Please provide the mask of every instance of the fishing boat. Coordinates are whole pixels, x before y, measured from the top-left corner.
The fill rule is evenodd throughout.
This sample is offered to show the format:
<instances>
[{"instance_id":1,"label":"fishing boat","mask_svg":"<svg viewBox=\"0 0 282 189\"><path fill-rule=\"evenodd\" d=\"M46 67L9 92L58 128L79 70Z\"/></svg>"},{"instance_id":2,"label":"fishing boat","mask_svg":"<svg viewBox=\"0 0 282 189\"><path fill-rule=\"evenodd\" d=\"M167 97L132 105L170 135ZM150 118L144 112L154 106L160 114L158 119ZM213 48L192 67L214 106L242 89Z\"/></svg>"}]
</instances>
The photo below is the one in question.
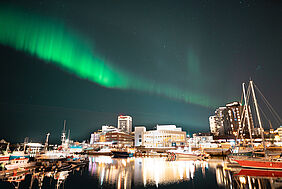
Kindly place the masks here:
<instances>
[{"instance_id":1,"label":"fishing boat","mask_svg":"<svg viewBox=\"0 0 282 189\"><path fill-rule=\"evenodd\" d=\"M8 143L5 151L1 152L3 154L0 154L0 163L2 163L8 161L9 161L10 157L10 154L8 153L9 149L9 143Z\"/></svg>"},{"instance_id":2,"label":"fishing boat","mask_svg":"<svg viewBox=\"0 0 282 189\"><path fill-rule=\"evenodd\" d=\"M21 157L21 158L10 160L8 164L5 164L5 168L8 170L16 169L20 168L24 168L34 166L35 164L35 162L29 162L29 158L27 158Z\"/></svg>"},{"instance_id":3,"label":"fishing boat","mask_svg":"<svg viewBox=\"0 0 282 189\"><path fill-rule=\"evenodd\" d=\"M1 155L0 156L0 163L4 162L9 161L10 157L10 155L8 154L5 155L5 154Z\"/></svg>"},{"instance_id":4,"label":"fishing boat","mask_svg":"<svg viewBox=\"0 0 282 189\"><path fill-rule=\"evenodd\" d=\"M13 151L10 155L10 156L9 160L15 160L24 158L29 159L30 157L30 155L25 153L24 151Z\"/></svg>"},{"instance_id":5,"label":"fishing boat","mask_svg":"<svg viewBox=\"0 0 282 189\"><path fill-rule=\"evenodd\" d=\"M40 160L59 160L66 159L67 157L67 153L62 151L53 150L51 151L47 151L42 154L37 155L35 158L35 159Z\"/></svg>"}]
</instances>

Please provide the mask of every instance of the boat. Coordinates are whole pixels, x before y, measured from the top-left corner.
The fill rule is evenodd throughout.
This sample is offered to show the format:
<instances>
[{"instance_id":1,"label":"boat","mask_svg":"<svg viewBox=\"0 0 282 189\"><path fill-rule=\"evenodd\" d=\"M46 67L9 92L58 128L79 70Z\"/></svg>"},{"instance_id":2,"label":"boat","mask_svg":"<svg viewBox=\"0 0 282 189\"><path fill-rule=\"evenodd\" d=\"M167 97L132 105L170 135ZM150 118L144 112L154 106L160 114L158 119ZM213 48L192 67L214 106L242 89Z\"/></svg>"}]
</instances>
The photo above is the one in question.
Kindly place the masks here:
<instances>
[{"instance_id":1,"label":"boat","mask_svg":"<svg viewBox=\"0 0 282 189\"><path fill-rule=\"evenodd\" d=\"M23 151L13 151L10 155L10 156L9 160L15 160L24 158L29 159L30 157L30 155L29 154L25 154L25 152Z\"/></svg>"},{"instance_id":2,"label":"boat","mask_svg":"<svg viewBox=\"0 0 282 189\"><path fill-rule=\"evenodd\" d=\"M226 156L230 154L231 152L232 151L228 148L223 148L220 147L216 148L206 148L205 147L204 152L210 155L211 156Z\"/></svg>"},{"instance_id":3,"label":"boat","mask_svg":"<svg viewBox=\"0 0 282 189\"><path fill-rule=\"evenodd\" d=\"M9 161L10 157L10 156L8 153L7 155L3 154L4 155L0 155L0 163L4 162Z\"/></svg>"},{"instance_id":4,"label":"boat","mask_svg":"<svg viewBox=\"0 0 282 189\"><path fill-rule=\"evenodd\" d=\"M114 158L122 158L133 157L134 153L132 151L128 150L121 149L123 150L113 150L111 151L113 155Z\"/></svg>"},{"instance_id":5,"label":"boat","mask_svg":"<svg viewBox=\"0 0 282 189\"><path fill-rule=\"evenodd\" d=\"M269 170L282 170L282 160L281 156L277 158L278 157L270 157L267 151L266 152L266 147L263 130L262 123L260 116L257 102L256 97L254 90L254 86L253 81L250 81L250 85L248 89L249 90L251 90L255 107L256 112L260 129L261 131L261 136L263 147L263 152L258 153L254 152L254 146L252 141L252 135L250 135L250 139L252 148L251 157L248 153L248 155L237 156L237 157L233 155L230 159L233 162L237 162L241 167L246 168L262 169ZM248 110L248 102L246 99L246 97L244 83L243 84L243 93L245 101L245 105L244 108L242 115L246 114L246 117L248 121L249 122ZM253 133L250 127L250 124L248 122L249 129L249 133ZM257 156L262 156L260 157Z\"/></svg>"},{"instance_id":6,"label":"boat","mask_svg":"<svg viewBox=\"0 0 282 189\"><path fill-rule=\"evenodd\" d=\"M272 159L259 157L257 158L245 158L243 157L242 159L238 158L233 158L232 161L236 161L241 167L252 168L263 169L278 170L282 170L282 159Z\"/></svg>"},{"instance_id":7,"label":"boat","mask_svg":"<svg viewBox=\"0 0 282 189\"><path fill-rule=\"evenodd\" d=\"M8 153L9 149L9 143L8 143L5 151L1 152L2 154L0 156L0 163L6 162L9 161L10 157L10 154Z\"/></svg>"},{"instance_id":8,"label":"boat","mask_svg":"<svg viewBox=\"0 0 282 189\"><path fill-rule=\"evenodd\" d=\"M112 153L111 149L107 148L103 148L97 151L93 150L88 151L88 154L91 155L102 155L109 156L114 154Z\"/></svg>"},{"instance_id":9,"label":"boat","mask_svg":"<svg viewBox=\"0 0 282 189\"><path fill-rule=\"evenodd\" d=\"M37 155L35 158L37 160L62 160L67 158L67 153L62 151L53 150L51 151L47 151L42 154Z\"/></svg>"},{"instance_id":10,"label":"boat","mask_svg":"<svg viewBox=\"0 0 282 189\"><path fill-rule=\"evenodd\" d=\"M10 160L8 164L5 164L5 168L8 170L18 169L19 168L23 168L30 167L35 165L35 162L29 162L29 158L25 158L23 157L21 158Z\"/></svg>"},{"instance_id":11,"label":"boat","mask_svg":"<svg viewBox=\"0 0 282 189\"><path fill-rule=\"evenodd\" d=\"M166 151L168 152L168 160L171 161L182 159L182 160L184 159L193 160L197 160L202 159L201 153L196 151L191 151L191 149L184 148L184 149L179 148L179 149L174 150L170 150Z\"/></svg>"}]
</instances>

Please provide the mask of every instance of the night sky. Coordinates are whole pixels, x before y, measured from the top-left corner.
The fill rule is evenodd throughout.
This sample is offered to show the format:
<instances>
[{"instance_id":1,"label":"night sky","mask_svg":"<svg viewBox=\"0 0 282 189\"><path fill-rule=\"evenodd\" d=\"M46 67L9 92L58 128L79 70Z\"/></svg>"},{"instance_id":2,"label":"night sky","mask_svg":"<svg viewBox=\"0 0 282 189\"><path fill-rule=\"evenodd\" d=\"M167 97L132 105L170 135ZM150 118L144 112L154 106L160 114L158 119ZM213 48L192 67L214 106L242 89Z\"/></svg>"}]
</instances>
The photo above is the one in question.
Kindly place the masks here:
<instances>
[{"instance_id":1,"label":"night sky","mask_svg":"<svg viewBox=\"0 0 282 189\"><path fill-rule=\"evenodd\" d=\"M77 140L89 139L90 132L97 130L104 124L117 125L117 116L121 114L133 116L133 125L144 125L151 129L157 124L177 124L189 133L198 132L207 132L209 128L208 118L216 108L232 101L241 99L241 84L252 78L281 117L282 110L281 88L282 54L282 2L278 0L250 0L218 1L204 0L182 1L122 1L114 0L92 1L51 0L45 1L14 1L0 2L0 45L1 61L0 78L1 82L0 105L0 115L1 132L0 137L12 142L19 142L28 137L35 141L44 141L47 132L51 132L50 141L58 141L63 125L63 120L67 120L67 126L71 131L71 138Z\"/></svg>"}]
</instances>

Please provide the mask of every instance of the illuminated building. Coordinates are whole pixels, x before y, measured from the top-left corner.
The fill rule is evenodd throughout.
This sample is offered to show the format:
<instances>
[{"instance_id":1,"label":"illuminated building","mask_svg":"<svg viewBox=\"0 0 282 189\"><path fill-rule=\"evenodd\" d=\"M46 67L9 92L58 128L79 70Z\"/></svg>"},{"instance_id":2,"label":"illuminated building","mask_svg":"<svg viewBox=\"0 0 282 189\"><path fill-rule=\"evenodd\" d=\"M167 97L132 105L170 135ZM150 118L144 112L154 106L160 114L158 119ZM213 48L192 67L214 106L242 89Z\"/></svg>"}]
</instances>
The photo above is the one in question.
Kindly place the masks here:
<instances>
[{"instance_id":1,"label":"illuminated building","mask_svg":"<svg viewBox=\"0 0 282 189\"><path fill-rule=\"evenodd\" d=\"M276 139L280 139L278 140L282 141L282 126L278 127L280 128L277 128L275 132L277 132L279 136L280 137L276 137Z\"/></svg>"},{"instance_id":2,"label":"illuminated building","mask_svg":"<svg viewBox=\"0 0 282 189\"><path fill-rule=\"evenodd\" d=\"M114 145L123 146L133 146L133 139L132 135L128 134L129 133L119 132L109 132L104 135L105 137L105 142L110 142Z\"/></svg>"},{"instance_id":3,"label":"illuminated building","mask_svg":"<svg viewBox=\"0 0 282 189\"><path fill-rule=\"evenodd\" d=\"M143 134L143 138L142 145L146 147L168 147L185 145L186 139L186 133L184 130L183 132L181 128L176 128L176 125L157 125L157 129L144 132Z\"/></svg>"},{"instance_id":4,"label":"illuminated building","mask_svg":"<svg viewBox=\"0 0 282 189\"><path fill-rule=\"evenodd\" d=\"M134 145L137 146L141 146L144 139L144 132L146 132L146 127L142 126L135 126L134 137Z\"/></svg>"},{"instance_id":5,"label":"illuminated building","mask_svg":"<svg viewBox=\"0 0 282 189\"><path fill-rule=\"evenodd\" d=\"M220 107L216 110L214 115L209 117L210 129L211 133L215 136L232 135L237 134L238 130L238 128L242 128L240 126L245 115L242 115L243 107L241 103L234 101L236 102L229 103L224 107ZM250 126L254 132L254 127L253 120L251 112L250 107L248 107L248 113L250 122ZM240 130L239 132L249 133L248 128L248 121L245 117L244 121L245 120L243 124L245 125L244 130L244 131Z\"/></svg>"},{"instance_id":6,"label":"illuminated building","mask_svg":"<svg viewBox=\"0 0 282 189\"><path fill-rule=\"evenodd\" d=\"M212 116L209 118L210 124L211 133L215 136L225 135L224 134L224 128L226 127L227 123L227 112L226 107L218 107L220 108L216 109L215 114L216 115Z\"/></svg>"},{"instance_id":7,"label":"illuminated building","mask_svg":"<svg viewBox=\"0 0 282 189\"><path fill-rule=\"evenodd\" d=\"M112 126L104 125L102 126L102 130L98 130L97 132L91 133L90 144L94 144L100 142L106 142L105 135L106 133L111 132L117 132L119 131L116 127Z\"/></svg>"},{"instance_id":8,"label":"illuminated building","mask_svg":"<svg viewBox=\"0 0 282 189\"><path fill-rule=\"evenodd\" d=\"M210 116L209 118L210 128L210 132L216 135L218 135L217 130L216 120L216 116Z\"/></svg>"},{"instance_id":9,"label":"illuminated building","mask_svg":"<svg viewBox=\"0 0 282 189\"><path fill-rule=\"evenodd\" d=\"M131 133L132 131L132 117L130 116L124 116L120 115L119 117L118 115L118 129L119 129L124 132Z\"/></svg>"}]
</instances>

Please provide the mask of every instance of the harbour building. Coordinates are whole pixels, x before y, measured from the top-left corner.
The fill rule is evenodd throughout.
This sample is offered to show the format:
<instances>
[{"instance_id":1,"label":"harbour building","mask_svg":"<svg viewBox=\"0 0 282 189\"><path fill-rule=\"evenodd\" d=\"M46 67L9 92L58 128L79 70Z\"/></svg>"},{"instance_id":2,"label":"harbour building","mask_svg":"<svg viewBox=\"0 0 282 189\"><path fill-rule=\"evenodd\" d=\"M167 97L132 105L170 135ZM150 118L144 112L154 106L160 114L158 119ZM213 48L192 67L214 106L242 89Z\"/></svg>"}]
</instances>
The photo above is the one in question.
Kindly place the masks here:
<instances>
[{"instance_id":1,"label":"harbour building","mask_svg":"<svg viewBox=\"0 0 282 189\"><path fill-rule=\"evenodd\" d=\"M144 126L135 126L134 135L134 142L135 146L142 146L142 143L144 139L144 136L143 138L145 131L146 133L146 127Z\"/></svg>"},{"instance_id":2,"label":"harbour building","mask_svg":"<svg viewBox=\"0 0 282 189\"><path fill-rule=\"evenodd\" d=\"M227 121L227 108L225 107L218 107L220 108L216 109L215 114L214 116L210 116L209 120L210 124L210 129L211 133L215 136L220 136L224 135L225 128L226 128L228 124Z\"/></svg>"},{"instance_id":3,"label":"harbour building","mask_svg":"<svg viewBox=\"0 0 282 189\"><path fill-rule=\"evenodd\" d=\"M249 123L252 130L253 132L254 130L254 125L250 107L248 107L248 112L249 122L248 121L247 118L243 118L247 115L242 115L244 107L240 102L235 101L235 102L228 103L225 107L220 107L216 110L214 115L209 117L210 129L211 133L215 136L220 136L229 135L227 136L233 135L237 135L238 133L237 134L238 131L242 133L249 133L248 128L248 123ZM244 131L240 130L237 129L239 128L243 128L239 126L242 125L240 124L244 125Z\"/></svg>"},{"instance_id":4,"label":"harbour building","mask_svg":"<svg viewBox=\"0 0 282 189\"><path fill-rule=\"evenodd\" d=\"M132 117L130 116L125 116L122 115L118 116L118 129L119 129L124 132L131 133L132 131Z\"/></svg>"},{"instance_id":5,"label":"harbour building","mask_svg":"<svg viewBox=\"0 0 282 189\"><path fill-rule=\"evenodd\" d=\"M135 143L135 144L144 146L149 148L162 147L167 147L180 146L185 145L186 139L186 132L181 130L183 129L179 127L176 127L176 125L157 125L155 130L151 130L147 131L143 128L135 128L135 131L142 131L140 132L136 132L135 135L135 141L138 140L138 143Z\"/></svg>"}]
</instances>

